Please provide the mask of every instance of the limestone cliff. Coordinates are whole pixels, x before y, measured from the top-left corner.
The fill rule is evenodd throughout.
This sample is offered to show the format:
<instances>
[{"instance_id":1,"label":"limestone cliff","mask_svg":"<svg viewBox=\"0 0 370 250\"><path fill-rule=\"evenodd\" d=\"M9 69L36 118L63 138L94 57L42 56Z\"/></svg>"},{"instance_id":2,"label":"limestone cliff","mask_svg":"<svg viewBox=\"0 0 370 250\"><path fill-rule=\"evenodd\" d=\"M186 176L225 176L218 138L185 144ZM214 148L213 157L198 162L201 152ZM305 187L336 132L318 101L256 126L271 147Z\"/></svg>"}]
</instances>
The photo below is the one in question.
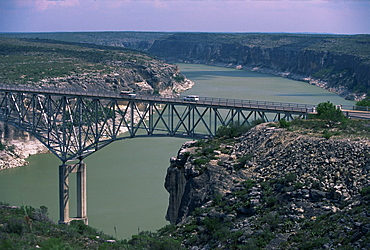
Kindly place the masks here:
<instances>
[{"instance_id":1,"label":"limestone cliff","mask_svg":"<svg viewBox=\"0 0 370 250\"><path fill-rule=\"evenodd\" d=\"M308 82L330 90L348 99L355 100L360 100L367 94L370 88L370 53L368 49L370 41L369 36L302 35L298 34L224 34L198 33L177 33L170 36L156 40L148 50L152 54L160 56L168 60L224 66L266 72Z\"/></svg>"},{"instance_id":2,"label":"limestone cliff","mask_svg":"<svg viewBox=\"0 0 370 250\"><path fill-rule=\"evenodd\" d=\"M173 97L190 88L194 83L182 75L178 67L136 51L117 49L88 45L62 42L53 40L0 38L1 53L0 58L0 70L5 71L0 80L0 84L19 84L42 88L74 89L80 91L114 91L118 92L124 90L146 95L159 95L167 97ZM32 154L47 151L43 145L27 133L16 128L0 122L0 140L2 147L0 151L0 169L26 164L25 158Z\"/></svg>"},{"instance_id":3,"label":"limestone cliff","mask_svg":"<svg viewBox=\"0 0 370 250\"><path fill-rule=\"evenodd\" d=\"M321 216L343 216L342 221L334 225L339 230L338 235L346 234L341 227L356 227L347 220L351 218L364 226L358 231L350 231L357 234L350 244L360 240L359 246L370 246L370 222L369 197L364 200L362 195L370 195L370 141L366 139L326 139L303 134L276 127L270 127L263 124L252 129L244 135L226 143L217 144L212 153L208 163L199 164L199 159L204 159L205 145L198 142L189 142L183 145L177 156L171 159L171 164L167 172L165 186L170 194L169 205L166 218L172 223L177 224L176 234L183 239L186 246L209 247L227 248L227 240L237 235L234 243L242 245L253 244L254 237L262 237L260 232L269 233L269 238L266 242L267 249L279 249L276 244L289 244L289 237L300 234L305 234L304 226ZM363 214L355 219L351 211L356 208ZM216 236L215 227L221 228L226 236ZM338 241L328 239L328 246L336 248ZM287 229L288 224L293 226Z\"/></svg>"},{"instance_id":4,"label":"limestone cliff","mask_svg":"<svg viewBox=\"0 0 370 250\"><path fill-rule=\"evenodd\" d=\"M0 123L0 143L1 147L0 154L0 170L22 166L29 164L25 159L32 155L40 153L44 153L48 151L44 145L38 140L32 136L30 134L5 123Z\"/></svg>"},{"instance_id":5,"label":"limestone cliff","mask_svg":"<svg viewBox=\"0 0 370 250\"><path fill-rule=\"evenodd\" d=\"M2 36L39 38L61 40L76 44L83 44L87 47L92 47L96 44L107 46L124 47L147 52L171 62L183 62L200 63L219 66L233 67L244 69L261 71L308 82L337 93L348 99L355 100L363 99L368 94L370 87L370 35L341 35L319 34L280 34L248 33L184 33L150 32L106 32L72 33L54 33L2 34Z\"/></svg>"}]
</instances>

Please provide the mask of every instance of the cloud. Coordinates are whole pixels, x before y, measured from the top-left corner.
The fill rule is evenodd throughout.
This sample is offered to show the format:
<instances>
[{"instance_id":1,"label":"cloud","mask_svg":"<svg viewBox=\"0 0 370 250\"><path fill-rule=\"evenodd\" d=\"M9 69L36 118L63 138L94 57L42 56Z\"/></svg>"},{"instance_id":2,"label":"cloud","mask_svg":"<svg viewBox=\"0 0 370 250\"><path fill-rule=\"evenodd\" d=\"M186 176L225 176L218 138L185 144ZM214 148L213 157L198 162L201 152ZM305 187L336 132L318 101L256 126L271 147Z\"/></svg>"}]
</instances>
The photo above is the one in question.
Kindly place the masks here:
<instances>
[{"instance_id":1,"label":"cloud","mask_svg":"<svg viewBox=\"0 0 370 250\"><path fill-rule=\"evenodd\" d=\"M44 11L48 9L61 6L62 7L69 7L76 6L80 4L79 0L16 0L17 5L24 8L28 8L33 9L39 11Z\"/></svg>"}]
</instances>

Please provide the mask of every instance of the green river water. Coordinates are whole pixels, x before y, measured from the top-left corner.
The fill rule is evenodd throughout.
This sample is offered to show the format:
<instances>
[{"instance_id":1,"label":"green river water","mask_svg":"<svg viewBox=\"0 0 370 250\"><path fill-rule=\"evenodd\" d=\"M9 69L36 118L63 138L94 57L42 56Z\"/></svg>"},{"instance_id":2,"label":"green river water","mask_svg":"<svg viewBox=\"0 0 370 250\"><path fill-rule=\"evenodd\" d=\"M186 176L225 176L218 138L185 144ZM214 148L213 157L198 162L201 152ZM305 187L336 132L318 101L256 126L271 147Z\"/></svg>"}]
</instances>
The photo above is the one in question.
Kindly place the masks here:
<instances>
[{"instance_id":1,"label":"green river water","mask_svg":"<svg viewBox=\"0 0 370 250\"><path fill-rule=\"evenodd\" d=\"M165 137L127 139L115 142L87 158L87 198L89 225L119 238L128 238L132 235L144 230L154 231L167 224L165 217L169 196L164 187L166 170L169 165L169 158L176 155L178 150L185 139ZM312 104L329 101L335 104L348 105L354 105L352 101L347 101L337 95L303 82L295 81L266 74L210 66L189 64L179 64L181 72L196 83L194 87L182 94L194 94L202 96L255 100ZM29 157L30 165L23 167L0 171L0 201L15 205L30 205L37 208L43 205L48 206L50 217L55 221L59 220L58 193L58 167L61 162L53 154L42 154ZM71 188L71 217L76 216L75 183L73 173L70 180Z\"/></svg>"}]
</instances>

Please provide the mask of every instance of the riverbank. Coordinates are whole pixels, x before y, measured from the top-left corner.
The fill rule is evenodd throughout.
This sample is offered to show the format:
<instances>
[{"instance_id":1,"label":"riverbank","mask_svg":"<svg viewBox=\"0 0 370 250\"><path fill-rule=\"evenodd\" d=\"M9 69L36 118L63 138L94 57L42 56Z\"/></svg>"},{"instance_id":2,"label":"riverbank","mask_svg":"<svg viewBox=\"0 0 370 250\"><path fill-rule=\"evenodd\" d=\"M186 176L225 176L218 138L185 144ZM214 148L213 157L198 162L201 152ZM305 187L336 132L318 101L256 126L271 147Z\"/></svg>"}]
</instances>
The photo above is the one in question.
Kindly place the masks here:
<instances>
[{"instance_id":1,"label":"riverbank","mask_svg":"<svg viewBox=\"0 0 370 250\"><path fill-rule=\"evenodd\" d=\"M163 186L169 159L176 154L182 143L189 139L181 138L152 136L154 137L136 137L132 139L119 140L100 150L85 159L88 169L88 211L89 225L121 239L127 239L140 230L154 231L168 224L164 218L168 204L168 194ZM285 102L315 104L325 101L344 105L349 102L339 96L314 86L301 82L294 81L279 77L252 72L203 65L183 64L178 66L184 75L196 83L186 94L213 97L266 100L277 102ZM50 213L50 218L57 222L59 218L58 181L58 167L61 163L53 154L40 154L32 156L27 159L30 163L26 166L0 172L0 178L1 200L10 204L19 206L25 204L35 207L42 205L48 206ZM75 217L75 200L72 196L70 200L71 215ZM70 182L72 191L76 182L72 179L76 176L72 173Z\"/></svg>"},{"instance_id":2,"label":"riverbank","mask_svg":"<svg viewBox=\"0 0 370 250\"><path fill-rule=\"evenodd\" d=\"M347 100L355 101L359 101L363 100L366 96L366 94L362 94L356 93L350 91L344 86L332 86L326 81L312 77L313 76L295 74L291 72L285 72L263 67L251 67L240 65L230 64L211 62L206 65L219 67L234 68L238 70L242 70L261 73L268 74L280 77L286 78L297 81L305 82L312 85L319 87L332 93L334 93Z\"/></svg>"},{"instance_id":3,"label":"riverbank","mask_svg":"<svg viewBox=\"0 0 370 250\"><path fill-rule=\"evenodd\" d=\"M0 151L0 170L24 166L28 164L27 158L32 155L51 152L40 141L26 132L22 133L14 132L15 133L10 133L13 137L13 134L17 134L18 137L24 139L12 140L6 141L6 136L4 135L2 136L5 141L4 145L4 149ZM185 91L191 88L195 84L190 80L185 78L182 83L174 83L171 89L167 88L163 89L159 94L164 97L172 97L176 96ZM122 126L120 129L120 135L128 131L127 128ZM9 126L3 130L4 132L6 129L8 134L9 132L8 130L17 130L16 128ZM134 119L138 121L140 118L140 116L136 114ZM126 110L126 106L122 106L121 110Z\"/></svg>"},{"instance_id":4,"label":"riverbank","mask_svg":"<svg viewBox=\"0 0 370 250\"><path fill-rule=\"evenodd\" d=\"M307 83L311 85L317 86L330 92L333 93L337 94L347 100L358 101L362 100L367 96L364 94L360 94L349 91L346 87L342 86L330 86L328 82L318 79L315 78L311 76L306 76L290 73L292 72L281 72L270 69L264 68L254 67L256 68L245 69L257 72L271 74L277 76L283 77L294 80L298 81L302 81ZM235 67L238 68L238 66Z\"/></svg>"},{"instance_id":5,"label":"riverbank","mask_svg":"<svg viewBox=\"0 0 370 250\"><path fill-rule=\"evenodd\" d=\"M33 136L26 132L24 132L24 139L16 140L11 140L7 142L2 151L0 151L0 170L13 168L20 167L28 165L29 162L26 160L29 156L44 153L50 153L50 150L41 142ZM120 129L120 134L126 133L128 131L127 127L122 126ZM137 114L134 119L136 120L141 119ZM121 110L125 110L124 106Z\"/></svg>"},{"instance_id":6,"label":"riverbank","mask_svg":"<svg viewBox=\"0 0 370 250\"><path fill-rule=\"evenodd\" d=\"M25 166L29 163L26 159L31 155L50 152L40 141L33 137L29 137L29 140L12 140L7 142L5 148L0 151L0 170L1 170Z\"/></svg>"}]
</instances>

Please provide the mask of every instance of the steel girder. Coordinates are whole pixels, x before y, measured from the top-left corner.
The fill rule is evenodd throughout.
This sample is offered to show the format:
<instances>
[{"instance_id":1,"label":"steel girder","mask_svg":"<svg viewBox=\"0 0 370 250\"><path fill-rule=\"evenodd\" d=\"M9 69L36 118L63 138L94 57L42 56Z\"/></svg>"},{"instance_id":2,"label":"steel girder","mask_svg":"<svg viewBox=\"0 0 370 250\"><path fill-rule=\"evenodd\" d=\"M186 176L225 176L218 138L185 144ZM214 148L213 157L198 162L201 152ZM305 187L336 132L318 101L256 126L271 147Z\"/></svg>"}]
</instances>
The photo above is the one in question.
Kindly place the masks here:
<instances>
[{"instance_id":1,"label":"steel girder","mask_svg":"<svg viewBox=\"0 0 370 250\"><path fill-rule=\"evenodd\" d=\"M115 97L107 97L53 93L43 93L20 91L2 91L0 101L0 120L30 133L40 141L63 162L76 159L81 160L101 148L116 140L125 138L118 136L124 131L128 131L130 137L136 136L142 131L148 135L152 135L156 132L161 135L178 136L215 136L219 126L227 126L234 123L242 125L249 124L249 120L262 119L269 121L274 121L284 118L289 121L294 117L289 113L275 112L275 117L271 118L263 111L246 109L234 107L201 106L196 103L182 103L160 102L149 100L124 99Z\"/></svg>"},{"instance_id":2,"label":"steel girder","mask_svg":"<svg viewBox=\"0 0 370 250\"><path fill-rule=\"evenodd\" d=\"M174 104L168 103L159 105L154 102L147 102L140 112L137 110L138 119L130 125L129 129L131 137L135 136L139 129L146 131L148 135L154 134L154 131L160 132L170 136L189 136L193 137L198 136L206 136L215 137L218 127L223 126L228 126L232 124L249 125L250 121L260 119L266 121L277 121L281 119L291 120L294 118L292 114L288 113L277 113L273 116L262 111L254 110L249 110L238 108L220 108L209 106L199 106L196 104ZM138 108L135 102L131 102L131 112Z\"/></svg>"},{"instance_id":3,"label":"steel girder","mask_svg":"<svg viewBox=\"0 0 370 250\"><path fill-rule=\"evenodd\" d=\"M86 165L83 161L87 156L114 141L125 138L118 135L127 130L130 137L135 137L142 131L148 135L154 135L154 132L172 136L215 136L219 126L228 126L235 123L242 125L249 124L249 120L262 119L269 121L268 117L263 110L233 107L228 107L218 104L209 105L204 103L186 103L173 99L160 99L156 102L155 97L146 100L133 98L127 99L111 94L65 93L61 91L45 90L19 90L13 87L7 88L0 91L0 120L32 134L63 162L59 169L59 183L60 217L59 223L68 223L72 220L81 220L87 225L86 180ZM77 218L69 218L69 177L70 173L77 173ZM276 112L274 108L276 114L273 120L285 118L289 121L292 117L291 113Z\"/></svg>"},{"instance_id":4,"label":"steel girder","mask_svg":"<svg viewBox=\"0 0 370 250\"><path fill-rule=\"evenodd\" d=\"M98 98L82 96L74 96L30 93L12 92L3 92L1 96L0 105L0 120L26 131L33 135L39 140L53 153L64 162L74 159L81 159L114 141L120 133L123 126L130 127L131 120L125 117L128 111L128 108L118 104L117 99L111 98Z\"/></svg>"}]
</instances>

